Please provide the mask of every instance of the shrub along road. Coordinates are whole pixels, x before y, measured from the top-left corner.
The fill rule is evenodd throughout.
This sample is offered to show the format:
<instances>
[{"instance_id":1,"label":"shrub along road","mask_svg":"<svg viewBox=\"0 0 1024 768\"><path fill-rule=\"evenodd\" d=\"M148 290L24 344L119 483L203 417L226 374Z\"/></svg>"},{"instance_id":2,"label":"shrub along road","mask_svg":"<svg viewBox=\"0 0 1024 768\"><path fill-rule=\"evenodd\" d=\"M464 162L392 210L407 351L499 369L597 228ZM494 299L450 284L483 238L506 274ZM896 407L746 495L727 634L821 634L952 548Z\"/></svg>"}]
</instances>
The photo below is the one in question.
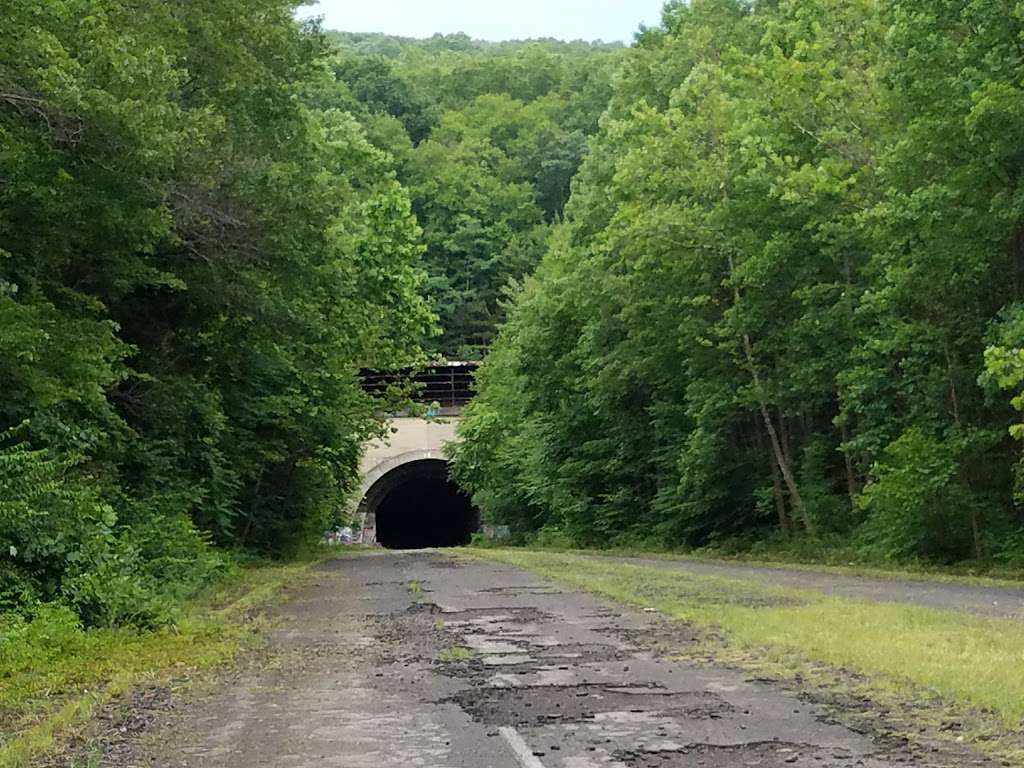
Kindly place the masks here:
<instances>
[{"instance_id":1,"label":"shrub along road","mask_svg":"<svg viewBox=\"0 0 1024 768\"><path fill-rule=\"evenodd\" d=\"M269 648L249 659L213 691L184 693L150 692L107 714L114 720L97 744L92 764L237 767L280 766L539 768L718 766L930 766L1001 765L951 734L927 727L928 705L920 702L921 727L903 728L900 708L866 698L851 672L832 670L848 687L749 672L738 655L711 657L709 637L691 626L545 580L510 564L428 553L389 553L331 561L320 567L315 582L295 590L277 610ZM767 610L789 604L785 598L735 593L733 602ZM724 592L709 581L706 602L721 605ZM576 569L572 556L544 555L567 561L566 574Z\"/></svg>"}]
</instances>

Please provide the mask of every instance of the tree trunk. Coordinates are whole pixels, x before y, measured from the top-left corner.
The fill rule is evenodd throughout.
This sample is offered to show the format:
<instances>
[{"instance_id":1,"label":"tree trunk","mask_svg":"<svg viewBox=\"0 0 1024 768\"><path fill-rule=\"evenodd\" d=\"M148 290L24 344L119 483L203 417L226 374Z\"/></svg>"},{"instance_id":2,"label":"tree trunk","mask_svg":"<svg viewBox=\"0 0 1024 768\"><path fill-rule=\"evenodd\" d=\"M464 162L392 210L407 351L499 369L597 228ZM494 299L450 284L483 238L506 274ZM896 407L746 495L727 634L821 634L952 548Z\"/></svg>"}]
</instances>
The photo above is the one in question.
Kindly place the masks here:
<instances>
[{"instance_id":1,"label":"tree trunk","mask_svg":"<svg viewBox=\"0 0 1024 768\"><path fill-rule=\"evenodd\" d=\"M786 539L790 539L792 535L791 526L787 512L779 470L770 453L766 452L766 455L770 468L773 485L773 492L780 529Z\"/></svg>"},{"instance_id":2,"label":"tree trunk","mask_svg":"<svg viewBox=\"0 0 1024 768\"><path fill-rule=\"evenodd\" d=\"M797 517L801 519L808 534L812 536L816 535L816 529L813 522L807 514L791 465L784 455L778 433L774 425L766 403L763 398L759 398L759 408L777 464L789 493L791 502ZM755 386L759 388L759 377L756 373L756 369L752 368L752 372L755 378ZM750 348L749 337L745 336L745 345ZM752 361L752 348L748 356Z\"/></svg>"},{"instance_id":3,"label":"tree trunk","mask_svg":"<svg viewBox=\"0 0 1024 768\"><path fill-rule=\"evenodd\" d=\"M849 497L851 502L851 508L855 506L857 498L859 494L859 487L857 481L852 457L847 450L843 451L846 473L846 477ZM844 420L840 425L841 439L844 446L848 442L849 436L848 429Z\"/></svg>"},{"instance_id":4,"label":"tree trunk","mask_svg":"<svg viewBox=\"0 0 1024 768\"><path fill-rule=\"evenodd\" d=\"M263 472L261 471L258 477L252 501L250 505L249 513L247 518L245 527L240 538L240 542L242 546L247 545L256 514L260 494L263 480Z\"/></svg>"},{"instance_id":5,"label":"tree trunk","mask_svg":"<svg viewBox=\"0 0 1024 768\"><path fill-rule=\"evenodd\" d=\"M784 453L778 432L773 422L761 388L761 382L754 358L752 342L748 333L742 332L742 340L747 366L758 395L759 410L768 435L772 451L790 496L790 501L797 516L801 519L808 534L812 536L816 535L816 527L806 512L792 468ZM735 276L734 261L730 253L727 259L731 277ZM737 307L740 302L740 294L737 286L733 283L734 302Z\"/></svg>"},{"instance_id":6,"label":"tree trunk","mask_svg":"<svg viewBox=\"0 0 1024 768\"><path fill-rule=\"evenodd\" d=\"M790 539L792 535L792 527L787 510L781 477L778 466L770 450L765 444L761 431L755 423L754 430L758 451L763 454L768 463L773 486L773 494L780 530L786 539Z\"/></svg>"},{"instance_id":7,"label":"tree trunk","mask_svg":"<svg viewBox=\"0 0 1024 768\"><path fill-rule=\"evenodd\" d=\"M947 375L949 383L953 418L958 429L962 428L957 390L953 373L953 365L948 342L944 342L944 346L947 368ZM976 559L980 560L982 556L982 551L980 533L980 524L977 510L972 504L970 512L974 555Z\"/></svg>"},{"instance_id":8,"label":"tree trunk","mask_svg":"<svg viewBox=\"0 0 1024 768\"><path fill-rule=\"evenodd\" d=\"M782 452L787 464L793 466L792 450L791 445L789 423L788 419L780 412L778 417L779 421L779 430Z\"/></svg>"},{"instance_id":9,"label":"tree trunk","mask_svg":"<svg viewBox=\"0 0 1024 768\"><path fill-rule=\"evenodd\" d=\"M980 535L980 527L977 510L972 504L971 511L971 519L974 551L975 559L981 560L982 556L982 551Z\"/></svg>"},{"instance_id":10,"label":"tree trunk","mask_svg":"<svg viewBox=\"0 0 1024 768\"><path fill-rule=\"evenodd\" d=\"M843 263L843 273L846 287L845 298L848 320L852 327L855 321L855 312L853 304L853 289L852 270L848 252L844 250ZM851 508L855 508L856 500L860 493L860 489L852 456L847 450L843 450L848 493L851 503ZM844 446L849 442L849 430L845 417L840 425L841 440ZM837 390L836 394L838 407L842 410L842 394Z\"/></svg>"},{"instance_id":11,"label":"tree trunk","mask_svg":"<svg viewBox=\"0 0 1024 768\"><path fill-rule=\"evenodd\" d=\"M958 428L961 426L961 422L957 390L953 373L953 366L950 352L948 342L944 342L944 350L947 367L947 376L949 384L953 418L955 423Z\"/></svg>"}]
</instances>

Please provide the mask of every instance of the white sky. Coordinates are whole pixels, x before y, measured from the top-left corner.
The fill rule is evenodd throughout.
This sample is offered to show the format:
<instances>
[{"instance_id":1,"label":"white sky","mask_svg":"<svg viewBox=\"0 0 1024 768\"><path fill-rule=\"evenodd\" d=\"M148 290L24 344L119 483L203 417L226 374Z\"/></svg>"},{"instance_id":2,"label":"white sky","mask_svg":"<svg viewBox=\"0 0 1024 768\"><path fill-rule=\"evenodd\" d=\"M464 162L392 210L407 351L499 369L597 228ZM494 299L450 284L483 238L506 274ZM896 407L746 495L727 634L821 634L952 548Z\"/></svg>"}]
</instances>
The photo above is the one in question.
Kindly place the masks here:
<instances>
[{"instance_id":1,"label":"white sky","mask_svg":"<svg viewBox=\"0 0 1024 768\"><path fill-rule=\"evenodd\" d=\"M324 28L354 32L382 32L395 35L422 38L440 32L445 34L463 32L474 38L489 40L502 40L547 37L569 40L579 39L629 42L642 22L651 27L658 24L664 0L502 0L498 3L494 0L322 0L301 10L301 17L324 16Z\"/></svg>"}]
</instances>

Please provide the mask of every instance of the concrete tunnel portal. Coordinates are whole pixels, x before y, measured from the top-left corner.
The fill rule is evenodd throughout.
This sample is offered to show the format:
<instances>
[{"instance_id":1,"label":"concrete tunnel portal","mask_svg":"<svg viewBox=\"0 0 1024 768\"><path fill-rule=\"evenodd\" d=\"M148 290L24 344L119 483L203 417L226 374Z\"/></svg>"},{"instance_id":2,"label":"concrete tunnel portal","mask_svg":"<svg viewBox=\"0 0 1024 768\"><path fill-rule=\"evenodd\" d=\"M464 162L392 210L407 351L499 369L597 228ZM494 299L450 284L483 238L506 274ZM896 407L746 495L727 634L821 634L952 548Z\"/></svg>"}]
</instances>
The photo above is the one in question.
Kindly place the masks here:
<instances>
[{"instance_id":1,"label":"concrete tunnel portal","mask_svg":"<svg viewBox=\"0 0 1024 768\"><path fill-rule=\"evenodd\" d=\"M422 370L387 374L363 372L363 387L368 394L386 397L392 386L413 384L418 388L414 400L428 407L429 419L404 412L391 415L387 435L366 444L360 465L361 484L356 519L361 528L359 541L395 549L412 549L466 545L480 526L480 515L468 496L451 481L448 474L447 447L459 440L456 429L463 408L473 397L473 377L478 363L450 362Z\"/></svg>"},{"instance_id":2,"label":"concrete tunnel portal","mask_svg":"<svg viewBox=\"0 0 1024 768\"><path fill-rule=\"evenodd\" d=\"M374 527L376 543L386 548L395 549L412 549L461 546L469 543L472 535L479 527L479 514L468 497L449 479L447 462L442 459L423 459L404 463L382 475L368 490L359 508L364 519Z\"/></svg>"}]
</instances>

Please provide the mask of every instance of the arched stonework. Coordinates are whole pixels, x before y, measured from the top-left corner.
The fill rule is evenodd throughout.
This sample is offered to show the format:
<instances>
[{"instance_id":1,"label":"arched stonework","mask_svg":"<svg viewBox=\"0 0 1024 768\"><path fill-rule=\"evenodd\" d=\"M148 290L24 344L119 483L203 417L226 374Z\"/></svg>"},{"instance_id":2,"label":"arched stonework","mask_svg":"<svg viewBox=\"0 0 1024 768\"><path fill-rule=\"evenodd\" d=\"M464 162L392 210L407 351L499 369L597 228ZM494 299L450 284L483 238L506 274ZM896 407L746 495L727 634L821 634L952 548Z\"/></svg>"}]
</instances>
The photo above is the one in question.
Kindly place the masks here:
<instances>
[{"instance_id":1,"label":"arched stonework","mask_svg":"<svg viewBox=\"0 0 1024 768\"><path fill-rule=\"evenodd\" d=\"M370 443L365 450L360 467L361 478L357 501L356 523L361 529L361 542L366 543L376 543L376 521L371 513L375 506L366 503L368 495L380 480L403 465L423 461L433 460L446 461L445 445L455 441L458 416L454 414L440 420L431 420L409 417L396 417L391 422L391 434L387 439Z\"/></svg>"},{"instance_id":2,"label":"arched stonework","mask_svg":"<svg viewBox=\"0 0 1024 768\"><path fill-rule=\"evenodd\" d=\"M375 510L379 501L378 496L383 496L389 489L392 483L388 479L397 480L396 476L401 474L400 469L404 466L416 466L419 462L432 461L446 463L447 460L442 450L427 450L410 451L382 461L372 468L362 479L359 492L359 505L357 509L357 520L361 520L361 542L369 544L377 543Z\"/></svg>"}]
</instances>

